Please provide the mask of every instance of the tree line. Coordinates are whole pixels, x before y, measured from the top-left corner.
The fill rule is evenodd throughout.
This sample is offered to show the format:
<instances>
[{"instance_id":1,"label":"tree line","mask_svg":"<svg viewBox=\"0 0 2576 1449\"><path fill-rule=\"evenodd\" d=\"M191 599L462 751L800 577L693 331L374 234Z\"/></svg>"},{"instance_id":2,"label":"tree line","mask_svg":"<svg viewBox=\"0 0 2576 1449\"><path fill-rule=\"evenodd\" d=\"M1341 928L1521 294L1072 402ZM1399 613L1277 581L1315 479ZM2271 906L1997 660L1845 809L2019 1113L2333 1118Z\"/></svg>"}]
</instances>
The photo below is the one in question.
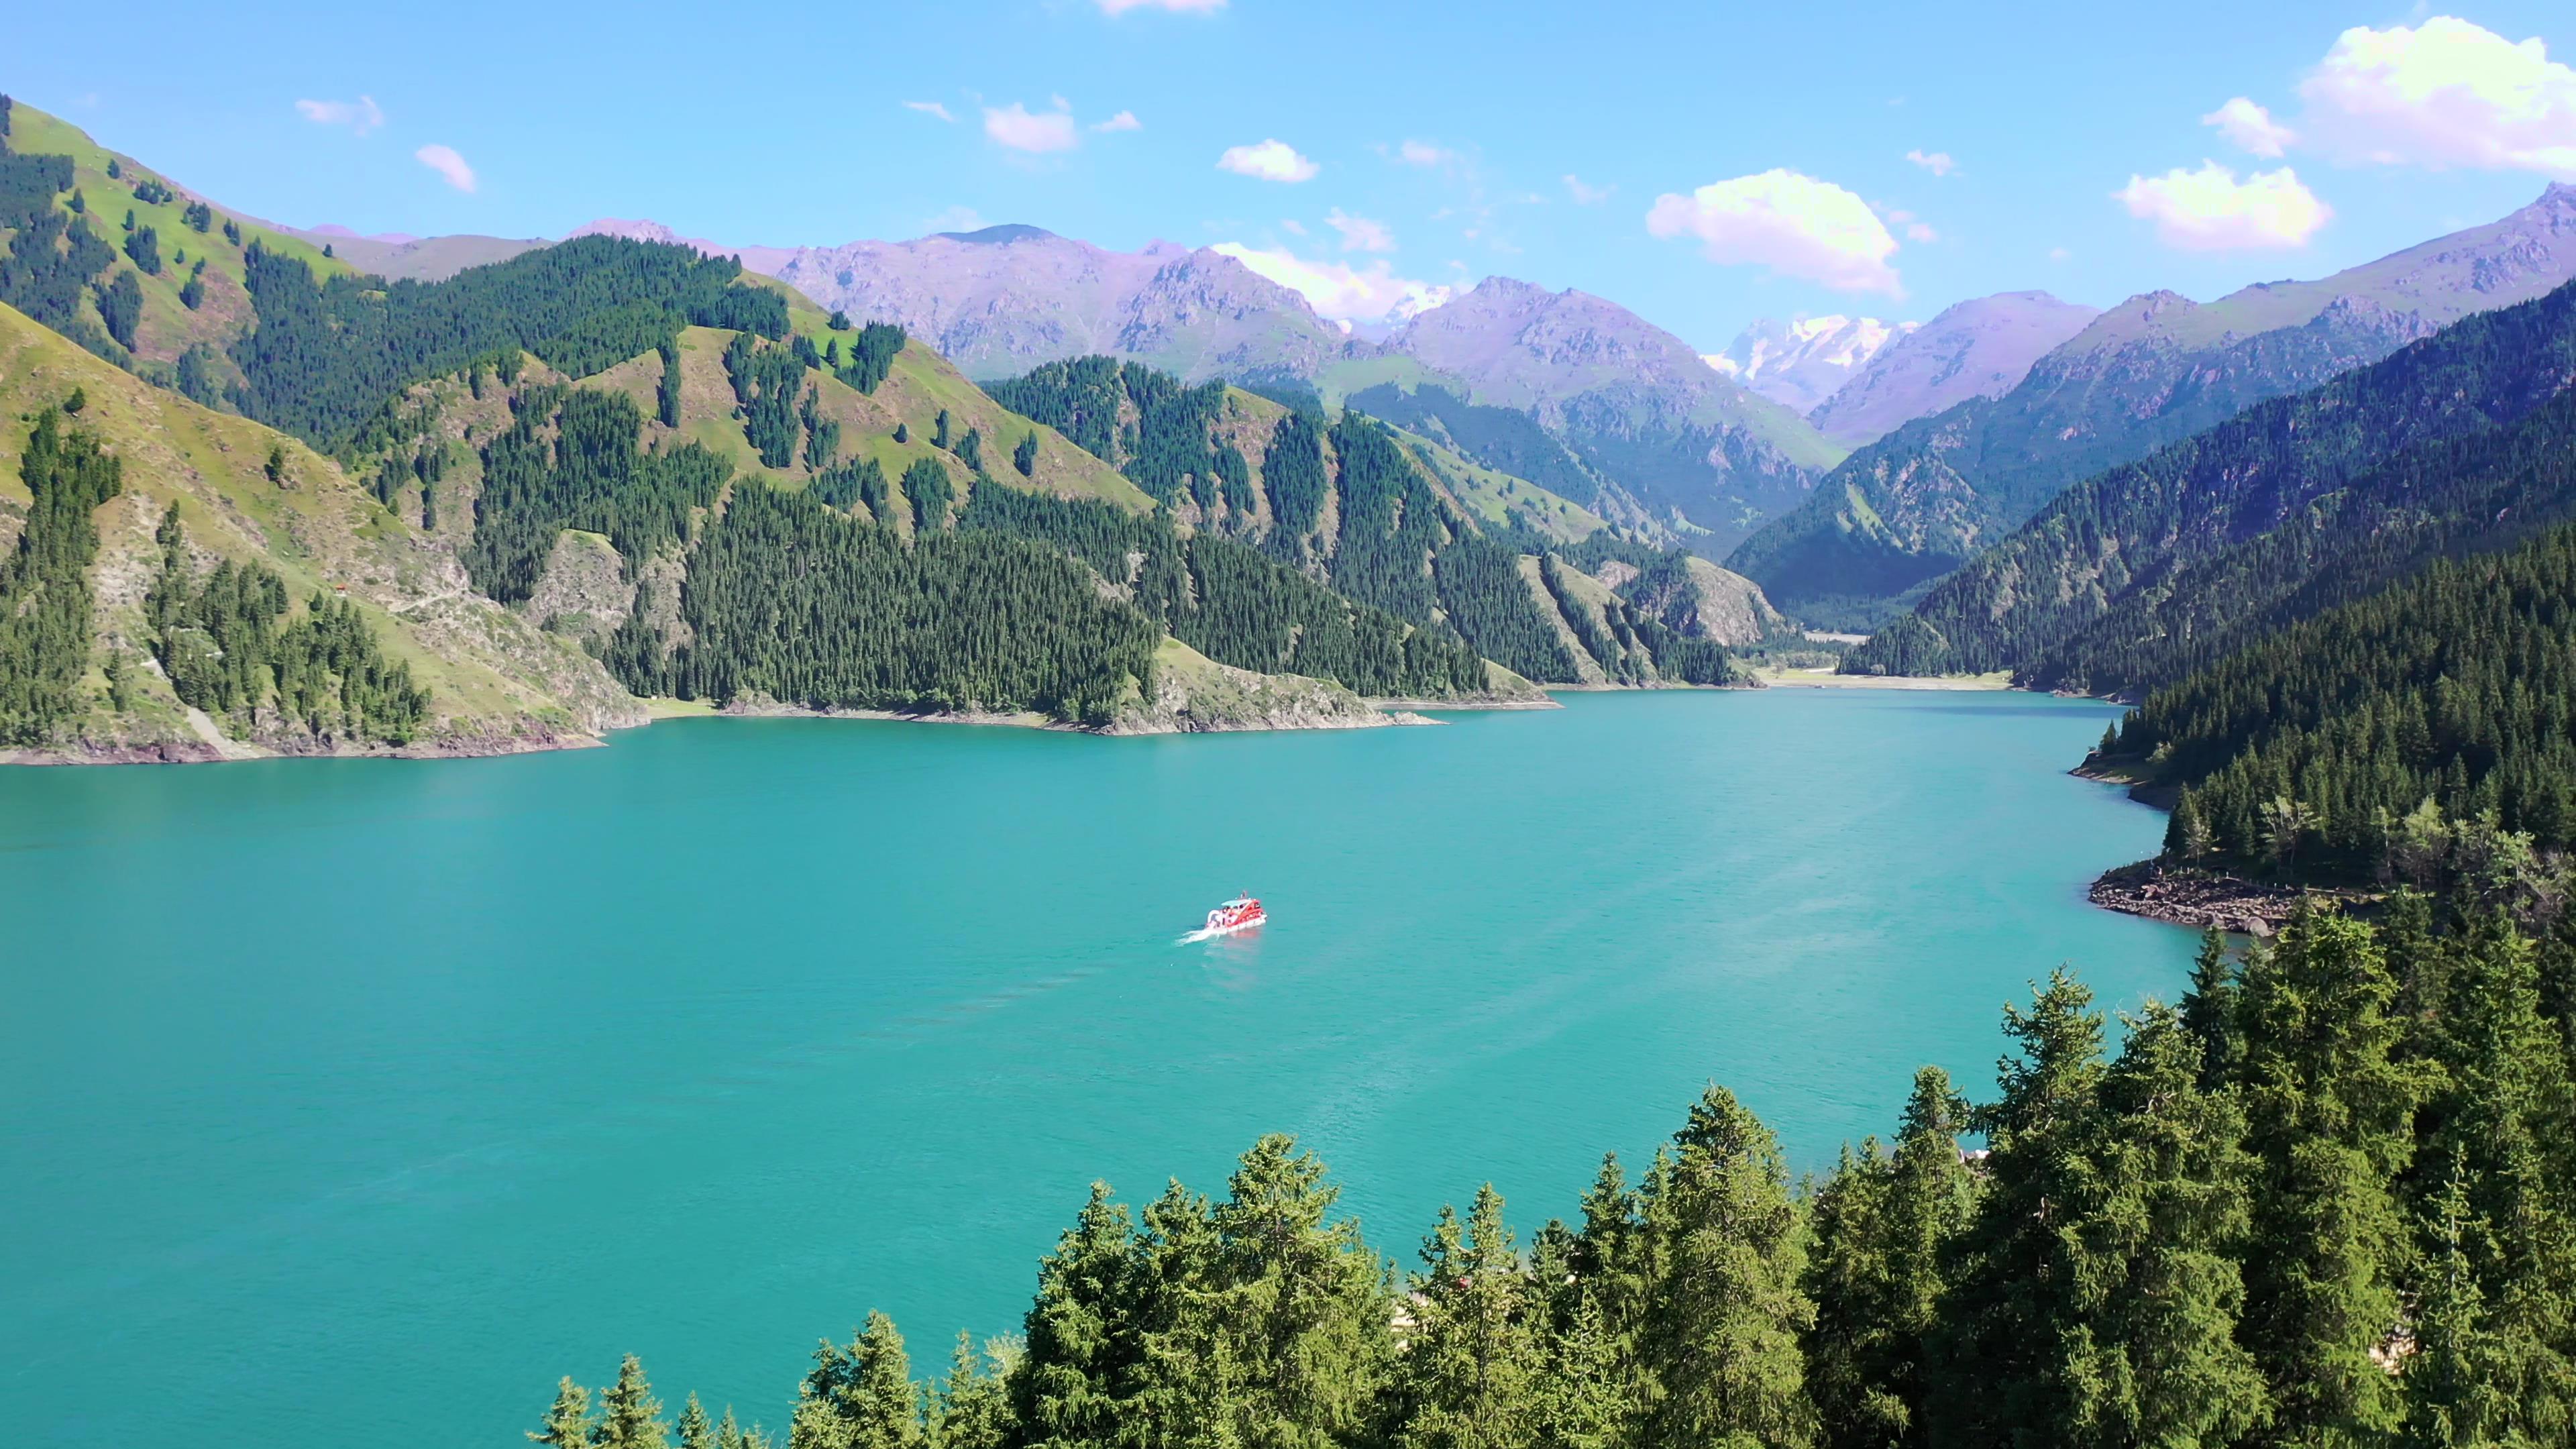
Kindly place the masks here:
<instances>
[{"instance_id":1,"label":"tree line","mask_svg":"<svg viewBox=\"0 0 2576 1449\"><path fill-rule=\"evenodd\" d=\"M998 534L924 531L908 542L892 528L855 520L813 497L745 480L697 535L675 606L686 640L674 645L655 630L650 585L607 647L606 662L635 692L728 701L757 696L815 708L1033 711L1068 720L1104 724L1124 702L1151 694L1151 659L1161 631L1136 611L1101 597L1089 573L1058 549Z\"/></svg>"},{"instance_id":2,"label":"tree line","mask_svg":"<svg viewBox=\"0 0 2576 1449\"><path fill-rule=\"evenodd\" d=\"M1269 673L1291 673L1332 680L1366 696L1431 697L1481 692L1487 683L1478 653L1445 625L1413 627L1383 611L1354 603L1237 540L1206 533L1181 536L1164 515L1139 516L1098 500L1071 500L994 486L975 488L960 526L1043 540L1087 564L1162 628L1219 663Z\"/></svg>"},{"instance_id":3,"label":"tree line","mask_svg":"<svg viewBox=\"0 0 2576 1449\"><path fill-rule=\"evenodd\" d=\"M475 527L462 559L477 590L502 603L522 602L534 591L562 529L579 529L604 534L628 564L629 576L666 546L686 542L694 511L711 506L734 472L727 462L693 441L648 454L639 444L643 418L638 405L626 394L558 385L528 388L513 398L514 424L482 447L483 478L475 509Z\"/></svg>"},{"instance_id":4,"label":"tree line","mask_svg":"<svg viewBox=\"0 0 2576 1449\"><path fill-rule=\"evenodd\" d=\"M326 447L340 446L409 384L525 350L570 376L584 376L661 347L685 325L701 325L782 338L789 329L785 300L773 290L741 282L741 265L731 258L708 258L687 247L594 236L536 250L438 282L335 276L318 281L304 261L255 244L245 255L246 280L258 323L231 347L245 380L234 400L245 414Z\"/></svg>"},{"instance_id":5,"label":"tree line","mask_svg":"<svg viewBox=\"0 0 2576 1449\"><path fill-rule=\"evenodd\" d=\"M1578 1214L1518 1240L1491 1185L1440 1215L1405 1273L1365 1243L1320 1161L1283 1135L1257 1141L1215 1197L1175 1184L1138 1209L1099 1184L1044 1260L1019 1335L959 1347L946 1376L916 1377L897 1326L874 1312L851 1342L819 1347L784 1434L787 1449L1263 1445L1326 1449L2033 1449L2037 1446L2546 1446L2576 1436L2576 1053L2576 938L2564 920L2524 923L2476 904L2402 892L2377 926L2314 905L2242 952L2210 934L2183 997L2110 1020L2063 968L2007 1012L1995 1093L1972 1104L1938 1067L1921 1069L1892 1140L1848 1147L1831 1171L1794 1182L1771 1131L1726 1088L1711 1085L1635 1179L1608 1157ZM568 1378L534 1439L555 1445L661 1446L668 1430L632 1358L597 1414ZM693 1399L680 1424L684 1446L768 1444L767 1433L711 1425Z\"/></svg>"},{"instance_id":6,"label":"tree line","mask_svg":"<svg viewBox=\"0 0 2576 1449\"><path fill-rule=\"evenodd\" d=\"M70 425L62 408L50 406L36 415L20 460L20 477L30 496L25 521L10 555L0 562L0 743L36 747L54 742L88 707L80 687L93 654L92 593L86 574L100 546L92 511L122 492L122 465L89 430Z\"/></svg>"},{"instance_id":7,"label":"tree line","mask_svg":"<svg viewBox=\"0 0 2576 1449\"><path fill-rule=\"evenodd\" d=\"M414 684L409 665L387 658L357 603L315 593L297 616L283 579L260 564L220 560L202 579L195 572L178 507L172 504L155 534L163 550L161 568L144 602L155 658L182 703L234 721L238 735L300 732L318 738L402 745L413 739L429 720L430 692Z\"/></svg>"},{"instance_id":8,"label":"tree line","mask_svg":"<svg viewBox=\"0 0 2576 1449\"><path fill-rule=\"evenodd\" d=\"M2351 879L2403 875L2400 858L2422 849L2427 822L2488 822L2488 839L2520 837L2523 855L2576 847L2576 527L2561 527L2510 553L2438 561L2407 582L2282 630L2149 696L2104 742L2107 753L2140 759L2160 780L2182 787L2167 847L2173 857Z\"/></svg>"}]
</instances>

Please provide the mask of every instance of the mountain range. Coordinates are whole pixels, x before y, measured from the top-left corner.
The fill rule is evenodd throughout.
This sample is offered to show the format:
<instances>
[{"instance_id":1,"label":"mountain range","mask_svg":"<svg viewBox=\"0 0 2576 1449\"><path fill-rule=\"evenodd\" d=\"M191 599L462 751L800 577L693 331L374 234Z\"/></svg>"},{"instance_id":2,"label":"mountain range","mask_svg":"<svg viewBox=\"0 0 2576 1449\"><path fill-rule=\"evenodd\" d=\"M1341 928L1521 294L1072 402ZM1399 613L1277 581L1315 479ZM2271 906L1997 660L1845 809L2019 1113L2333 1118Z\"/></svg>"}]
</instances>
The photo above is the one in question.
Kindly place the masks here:
<instances>
[{"instance_id":1,"label":"mountain range","mask_svg":"<svg viewBox=\"0 0 2576 1449\"><path fill-rule=\"evenodd\" d=\"M42 565L1 573L0 635L0 746L51 758L214 758L273 752L483 752L573 741L643 718L643 694L735 707L1020 712L1111 730L1386 724L1358 695L1535 700L1531 683L1722 683L1738 676L1725 650L1785 628L1755 588L1708 562L1617 536L1579 502L1462 454L1447 431L1403 432L1354 410L1334 419L1235 387L1096 354L978 383L897 324L858 324L713 246L627 221L394 288L360 262L402 255L432 270L479 240L280 230L228 211L58 120L0 100L0 393L19 422L1 436L0 545ZM1469 370L1552 401L1547 369L1506 347ZM1154 271L1267 287L1222 253L1176 253ZM99 239L82 196L136 202L120 248ZM1585 332L1588 298L1536 294L1570 337ZM928 242L930 247L1015 247L1043 233ZM1604 493L1579 460L1558 454L1578 492ZM1556 448L1526 413L1487 408ZM1705 392L1715 381L1691 358L1683 376Z\"/></svg>"},{"instance_id":2,"label":"mountain range","mask_svg":"<svg viewBox=\"0 0 2576 1449\"><path fill-rule=\"evenodd\" d=\"M1729 556L1730 566L1762 583L1783 606L1820 621L1867 627L2025 521L2069 485L2224 421L2254 404L2315 386L2473 314L2533 299L2576 276L2576 187L2554 183L2533 203L2503 218L2319 280L2259 284L2204 305L2164 290L2134 297L2102 313L2033 364L2019 383L1997 397L1973 397L1937 414L1913 419L1852 454L1793 512L1768 525Z\"/></svg>"}]
</instances>

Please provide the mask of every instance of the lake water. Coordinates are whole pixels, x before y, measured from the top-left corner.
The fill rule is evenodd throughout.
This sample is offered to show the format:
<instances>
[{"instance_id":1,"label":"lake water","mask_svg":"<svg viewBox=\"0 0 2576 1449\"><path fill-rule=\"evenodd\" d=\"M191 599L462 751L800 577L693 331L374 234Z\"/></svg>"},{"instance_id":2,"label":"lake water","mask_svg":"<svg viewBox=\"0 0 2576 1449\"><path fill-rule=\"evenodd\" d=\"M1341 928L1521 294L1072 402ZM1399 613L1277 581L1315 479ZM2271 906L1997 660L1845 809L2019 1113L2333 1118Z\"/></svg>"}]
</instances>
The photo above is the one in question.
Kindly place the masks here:
<instances>
[{"instance_id":1,"label":"lake water","mask_svg":"<svg viewBox=\"0 0 2576 1449\"><path fill-rule=\"evenodd\" d=\"M0 1394L16 1442L321 1448L358 1423L410 1425L419 1444L520 1444L565 1372L595 1385L636 1350L674 1408L688 1388L780 1427L814 1340L887 1308L927 1369L959 1329L1014 1330L1043 1253L1099 1177L1139 1202L1174 1175L1210 1191L1256 1133L1287 1128L1326 1155L1376 1246L1408 1263L1439 1205L1494 1180L1522 1234L1572 1206L1607 1148L1641 1160L1711 1078L1731 1085L1780 1131L1798 1168L1828 1165L1840 1141L1891 1127L1918 1062L1990 1088L2001 1004L2064 960L2113 1007L2180 990L2193 938L2085 904L2089 876L2155 849L2162 817L2066 774L2110 711L2040 696L1784 690L1571 696L1562 711L1461 716L1442 729L1118 740L1013 730L802 720L666 722L596 750L494 760L0 771ZM1255 936L1176 946L1208 906L1240 889L1264 896L1274 921Z\"/></svg>"}]
</instances>

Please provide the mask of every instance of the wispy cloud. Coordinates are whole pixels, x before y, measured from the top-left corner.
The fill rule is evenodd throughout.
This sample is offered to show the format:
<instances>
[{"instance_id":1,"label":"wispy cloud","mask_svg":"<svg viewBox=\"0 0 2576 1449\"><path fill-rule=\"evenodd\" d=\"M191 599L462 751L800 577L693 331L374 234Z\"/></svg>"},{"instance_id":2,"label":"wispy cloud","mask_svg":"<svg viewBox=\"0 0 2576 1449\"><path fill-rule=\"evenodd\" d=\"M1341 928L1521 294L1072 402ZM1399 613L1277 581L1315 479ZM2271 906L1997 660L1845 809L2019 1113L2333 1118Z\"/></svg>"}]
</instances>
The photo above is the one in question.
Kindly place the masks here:
<instances>
[{"instance_id":1,"label":"wispy cloud","mask_svg":"<svg viewBox=\"0 0 2576 1449\"><path fill-rule=\"evenodd\" d=\"M1920 149L1914 149L1907 152L1904 159L1930 172L1936 177L1945 177L1956 168L1956 161L1948 153L1939 151L1927 152Z\"/></svg>"},{"instance_id":2,"label":"wispy cloud","mask_svg":"<svg viewBox=\"0 0 2576 1449\"><path fill-rule=\"evenodd\" d=\"M1131 110L1122 110L1108 119L1091 125L1089 129L1098 133L1111 133L1137 131L1142 129L1142 123Z\"/></svg>"},{"instance_id":3,"label":"wispy cloud","mask_svg":"<svg viewBox=\"0 0 2576 1449\"><path fill-rule=\"evenodd\" d=\"M943 122L954 123L956 118L942 102L932 101L907 100L901 103L905 108L931 116Z\"/></svg>"},{"instance_id":4,"label":"wispy cloud","mask_svg":"<svg viewBox=\"0 0 2576 1449\"><path fill-rule=\"evenodd\" d=\"M1338 261L1315 261L1298 258L1284 249L1255 249L1236 242L1219 243L1212 249L1240 261L1256 273L1302 294L1320 317L1339 322L1400 320L1451 299L1453 287L1396 275L1388 261L1380 258L1359 269Z\"/></svg>"},{"instance_id":5,"label":"wispy cloud","mask_svg":"<svg viewBox=\"0 0 2576 1449\"><path fill-rule=\"evenodd\" d=\"M1711 184L1686 194L1670 193L1659 196L1645 219L1650 234L1660 238L1695 237L1709 261L1727 265L1749 264L1846 292L1875 291L1902 298L1903 288L1890 259L1899 248L1896 239L1860 196L1840 186L1778 168Z\"/></svg>"},{"instance_id":6,"label":"wispy cloud","mask_svg":"<svg viewBox=\"0 0 2576 1449\"><path fill-rule=\"evenodd\" d=\"M1284 183L1302 183L1319 174L1320 166L1284 142L1271 137L1255 144L1233 146L1223 152L1216 163L1219 169L1261 180Z\"/></svg>"},{"instance_id":7,"label":"wispy cloud","mask_svg":"<svg viewBox=\"0 0 2576 1449\"><path fill-rule=\"evenodd\" d=\"M1343 251L1390 252L1397 248L1391 231L1382 221L1347 214L1335 207L1327 216L1326 223L1341 235Z\"/></svg>"},{"instance_id":8,"label":"wispy cloud","mask_svg":"<svg viewBox=\"0 0 2576 1449\"><path fill-rule=\"evenodd\" d=\"M2272 159L2283 157L2286 147L2296 141L2296 134L2290 128L2275 121L2266 109L2248 98L2239 96L2231 99L2216 110L2199 117L2202 124L2216 127L2230 142L2252 155Z\"/></svg>"},{"instance_id":9,"label":"wispy cloud","mask_svg":"<svg viewBox=\"0 0 2576 1449\"><path fill-rule=\"evenodd\" d=\"M2232 170L2207 160L2198 172L2177 168L2159 177L2133 176L2128 186L2112 195L2136 217L2153 221L2160 240L2177 249L2195 251L2286 249L2301 247L2332 218L2333 210L2313 194L2287 166L2268 173L2251 173L2240 181Z\"/></svg>"},{"instance_id":10,"label":"wispy cloud","mask_svg":"<svg viewBox=\"0 0 2576 1449\"><path fill-rule=\"evenodd\" d=\"M1453 149L1418 139L1405 139L1389 153L1392 159L1402 164L1423 167L1436 167L1459 160L1459 154Z\"/></svg>"},{"instance_id":11,"label":"wispy cloud","mask_svg":"<svg viewBox=\"0 0 2576 1449\"><path fill-rule=\"evenodd\" d=\"M1615 185L1597 187L1587 184L1574 174L1568 173L1561 178L1572 200L1579 205L1595 205L1607 200L1617 190Z\"/></svg>"},{"instance_id":12,"label":"wispy cloud","mask_svg":"<svg viewBox=\"0 0 2576 1449\"><path fill-rule=\"evenodd\" d=\"M1074 119L1058 98L1057 108L1051 111L1031 113L1022 103L1014 102L1006 107L986 107L983 112L985 133L993 141L1009 149L1034 154L1054 153L1074 149L1080 142Z\"/></svg>"},{"instance_id":13,"label":"wispy cloud","mask_svg":"<svg viewBox=\"0 0 2576 1449\"><path fill-rule=\"evenodd\" d=\"M926 232L970 232L983 229L987 224L982 215L974 208L958 204L926 219L923 224Z\"/></svg>"},{"instance_id":14,"label":"wispy cloud","mask_svg":"<svg viewBox=\"0 0 2576 1449\"><path fill-rule=\"evenodd\" d=\"M306 120L318 124L350 127L355 135L364 136L384 123L384 114L370 96L362 95L355 101L300 99L294 103L296 109Z\"/></svg>"},{"instance_id":15,"label":"wispy cloud","mask_svg":"<svg viewBox=\"0 0 2576 1449\"><path fill-rule=\"evenodd\" d=\"M418 148L414 154L416 159L437 173L456 189L469 193L476 192L478 181L475 172L459 153L448 145L433 143Z\"/></svg>"}]
</instances>

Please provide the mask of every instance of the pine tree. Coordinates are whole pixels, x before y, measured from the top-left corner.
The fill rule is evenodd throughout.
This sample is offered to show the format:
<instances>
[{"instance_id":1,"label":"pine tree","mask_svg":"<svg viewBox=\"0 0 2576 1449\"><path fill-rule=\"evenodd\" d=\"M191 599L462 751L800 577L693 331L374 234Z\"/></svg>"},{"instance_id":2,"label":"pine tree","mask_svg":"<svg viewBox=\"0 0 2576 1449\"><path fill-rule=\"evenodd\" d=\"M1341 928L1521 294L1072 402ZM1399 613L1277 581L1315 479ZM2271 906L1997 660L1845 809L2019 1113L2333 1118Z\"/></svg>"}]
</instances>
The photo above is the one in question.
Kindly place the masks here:
<instances>
[{"instance_id":1,"label":"pine tree","mask_svg":"<svg viewBox=\"0 0 2576 1449\"><path fill-rule=\"evenodd\" d=\"M1822 1441L1833 1449L1875 1449L1923 1442L1923 1345L1937 1318L1945 1256L1973 1210L1974 1185L1958 1150L1967 1108L1941 1068L1919 1069L1895 1150L1882 1158L1874 1140L1850 1155L1814 1199L1808 1291L1817 1303L1817 1321L1806 1337L1809 1388L1818 1406Z\"/></svg>"},{"instance_id":2,"label":"pine tree","mask_svg":"<svg viewBox=\"0 0 2576 1449\"><path fill-rule=\"evenodd\" d=\"M1014 449L1012 459L1015 469L1024 477L1033 477L1035 463L1039 450L1038 437L1033 430L1026 433Z\"/></svg>"},{"instance_id":3,"label":"pine tree","mask_svg":"<svg viewBox=\"0 0 2576 1449\"><path fill-rule=\"evenodd\" d=\"M2389 1056L2397 1031L2384 1013L2394 991L2369 928L2328 909L2303 905L2269 949L2258 951L2245 967L2241 1009L2246 1051L2240 1070L2256 1184L2245 1269L2248 1298L2243 1336L2269 1381L2276 1416L2266 1441L2287 1446L2369 1443L2397 1428L2400 1410L2396 1385L2383 1363L2400 1320L2396 1273L2406 1247L2390 1184L2410 1156L2414 1082Z\"/></svg>"},{"instance_id":4,"label":"pine tree","mask_svg":"<svg viewBox=\"0 0 2576 1449\"><path fill-rule=\"evenodd\" d=\"M1141 1352L1133 1226L1127 1208L1112 1201L1107 1183L1096 1183L1075 1224L1040 1265L1038 1291L1025 1319L1026 1352L1020 1368L1008 1381L1022 1442L1045 1449L1114 1442L1136 1411L1132 1401Z\"/></svg>"},{"instance_id":5,"label":"pine tree","mask_svg":"<svg viewBox=\"0 0 2576 1449\"><path fill-rule=\"evenodd\" d=\"M959 1332L949 1373L938 1389L926 1420L925 1449L1002 1449L1014 1438L1006 1379L1016 1368L1016 1345L980 1355L969 1332Z\"/></svg>"},{"instance_id":6,"label":"pine tree","mask_svg":"<svg viewBox=\"0 0 2576 1449\"><path fill-rule=\"evenodd\" d=\"M846 1349L825 1340L815 1352L815 1366L805 1378L790 1429L789 1449L919 1449L923 1435L921 1395L912 1378L903 1340L891 1317L873 1310Z\"/></svg>"},{"instance_id":7,"label":"pine tree","mask_svg":"<svg viewBox=\"0 0 2576 1449\"><path fill-rule=\"evenodd\" d=\"M2233 1079L2243 1052L2243 1037L2236 1019L2240 990L2238 965L2229 954L2224 934L2215 927L2206 928L2180 1008L2181 1026L2197 1044L2200 1055L2199 1086L2213 1090Z\"/></svg>"},{"instance_id":8,"label":"pine tree","mask_svg":"<svg viewBox=\"0 0 2576 1449\"><path fill-rule=\"evenodd\" d=\"M1538 1443L1546 1449L1617 1449L1632 1442L1638 1415L1633 1366L1612 1335L1598 1304L1586 1296L1578 1299L1571 1321L1544 1341L1545 1356L1532 1396Z\"/></svg>"},{"instance_id":9,"label":"pine tree","mask_svg":"<svg viewBox=\"0 0 2576 1449\"><path fill-rule=\"evenodd\" d=\"M2078 1153L2101 1090L2103 1020L2087 990L2061 967L2036 993L2031 1008L2006 1007L2005 1031L2018 1053L1999 1062L2000 1101L1978 1108L1970 1120L1987 1134L1986 1180L1973 1219L1957 1241L1939 1322L1927 1340L1924 1407L1928 1442L1943 1449L2055 1445L2069 1423L2068 1388L2059 1360L2077 1286L2068 1234L2089 1182Z\"/></svg>"},{"instance_id":10,"label":"pine tree","mask_svg":"<svg viewBox=\"0 0 2576 1449\"><path fill-rule=\"evenodd\" d=\"M2418 1120L2427 1158L2443 1166L2441 1180L2418 1187L2420 1259L2441 1280L2425 1283L2412 1297L2447 1308L2445 1367L2408 1380L2419 1424L2429 1413L2456 1431L2472 1426L2500 1442L2566 1442L2576 1434L2576 1215L2576 1126L2566 1043L2540 1013L2534 948L2509 922L2488 914L2440 945L2449 958L2431 1046L2438 1071Z\"/></svg>"},{"instance_id":11,"label":"pine tree","mask_svg":"<svg viewBox=\"0 0 2576 1449\"><path fill-rule=\"evenodd\" d=\"M630 1353L623 1358L616 1384L600 1394L601 1420L592 1437L593 1449L666 1449L668 1430L660 1418L662 1405L654 1398L637 1356Z\"/></svg>"},{"instance_id":12,"label":"pine tree","mask_svg":"<svg viewBox=\"0 0 2576 1449\"><path fill-rule=\"evenodd\" d=\"M2403 1367L2408 1416L2406 1440L2421 1449L2461 1449L2517 1442L2509 1438L2518 1418L2495 1340L2485 1325L2485 1304L2469 1241L2473 1231L2465 1160L2456 1152L2426 1225L2428 1239L2414 1316L2415 1344Z\"/></svg>"},{"instance_id":13,"label":"pine tree","mask_svg":"<svg viewBox=\"0 0 2576 1449\"><path fill-rule=\"evenodd\" d=\"M716 1449L715 1432L696 1392L692 1391L687 1397L677 1428L679 1449Z\"/></svg>"},{"instance_id":14,"label":"pine tree","mask_svg":"<svg viewBox=\"0 0 2576 1449\"><path fill-rule=\"evenodd\" d=\"M1800 1337L1813 1323L1813 1304L1799 1288L1805 1265L1803 1234L1776 1139L1730 1092L1711 1085L1675 1137L1670 1169L1651 1182L1643 1219L1661 1260L1640 1345L1659 1397L1649 1405L1640 1441L1646 1448L1802 1449L1814 1440L1813 1410L1805 1393Z\"/></svg>"},{"instance_id":15,"label":"pine tree","mask_svg":"<svg viewBox=\"0 0 2576 1449\"><path fill-rule=\"evenodd\" d=\"M1403 1403L1399 1442L1411 1449L1515 1449L1530 1442L1535 1431L1534 1398L1540 1365L1539 1304L1502 1219L1502 1197L1488 1183L1479 1191L1464 1229L1447 1206L1421 1252L1425 1270L1413 1280L1409 1310L1412 1323L1402 1354L1399 1390Z\"/></svg>"},{"instance_id":16,"label":"pine tree","mask_svg":"<svg viewBox=\"0 0 2576 1449\"><path fill-rule=\"evenodd\" d=\"M2072 1241L2072 1321L2061 1326L2071 1413L2060 1443L2115 1449L2133 1445L2218 1446L2237 1444L2266 1419L2268 1407L2262 1374L2235 1336L2245 1293L2236 1260L2247 1230L2247 1164L2240 1142L2242 1124L2231 1093L2210 1094L2197 1085L2204 1053L2172 1009L2151 1002L2144 1015L2127 1020L2129 1039L2101 1083L2100 1104L2079 1148L2087 1187L2067 1234Z\"/></svg>"},{"instance_id":17,"label":"pine tree","mask_svg":"<svg viewBox=\"0 0 2576 1449\"><path fill-rule=\"evenodd\" d=\"M1348 1443L1368 1432L1377 1400L1386 1384L1393 1349L1385 1266L1361 1241L1355 1221L1329 1218L1338 1196L1318 1158L1298 1151L1292 1137L1265 1135L1243 1157L1207 1221L1216 1238L1215 1285L1204 1306L1216 1381L1230 1389L1221 1407L1225 1420L1210 1432L1233 1435L1249 1449L1316 1449Z\"/></svg>"},{"instance_id":18,"label":"pine tree","mask_svg":"<svg viewBox=\"0 0 2576 1449\"><path fill-rule=\"evenodd\" d=\"M556 1399L546 1414L543 1427L526 1435L531 1441L557 1449L589 1449L593 1427L587 1391L566 1375L560 1380Z\"/></svg>"}]
</instances>

